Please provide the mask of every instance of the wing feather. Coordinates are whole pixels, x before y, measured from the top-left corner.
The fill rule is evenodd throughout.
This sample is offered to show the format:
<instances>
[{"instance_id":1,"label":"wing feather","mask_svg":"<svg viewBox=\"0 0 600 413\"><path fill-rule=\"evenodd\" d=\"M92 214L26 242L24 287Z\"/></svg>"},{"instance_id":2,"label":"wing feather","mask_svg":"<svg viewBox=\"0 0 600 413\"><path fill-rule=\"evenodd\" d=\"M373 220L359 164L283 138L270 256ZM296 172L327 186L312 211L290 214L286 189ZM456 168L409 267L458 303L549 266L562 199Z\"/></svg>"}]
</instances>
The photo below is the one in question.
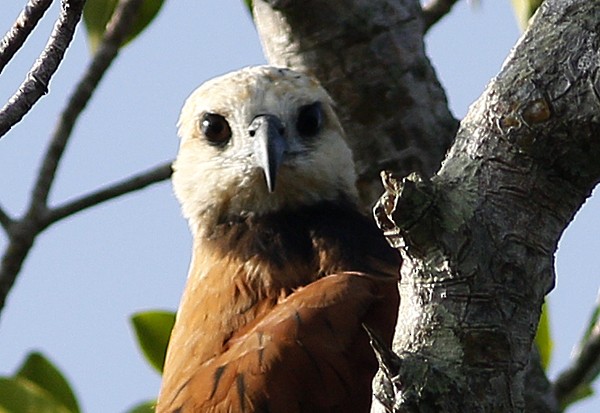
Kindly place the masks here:
<instances>
[{"instance_id":1,"label":"wing feather","mask_svg":"<svg viewBox=\"0 0 600 413\"><path fill-rule=\"evenodd\" d=\"M327 276L295 291L269 311L232 337L223 353L212 358L201 365L172 402L170 411L193 412L343 412L366 411L370 402L370 380L376 370L376 361L361 325L365 323L375 330L384 333L390 330L388 324L393 321L397 303L396 278L373 276L356 272L344 272ZM388 308L382 314L381 307ZM380 317L385 312L387 319Z\"/></svg>"}]
</instances>

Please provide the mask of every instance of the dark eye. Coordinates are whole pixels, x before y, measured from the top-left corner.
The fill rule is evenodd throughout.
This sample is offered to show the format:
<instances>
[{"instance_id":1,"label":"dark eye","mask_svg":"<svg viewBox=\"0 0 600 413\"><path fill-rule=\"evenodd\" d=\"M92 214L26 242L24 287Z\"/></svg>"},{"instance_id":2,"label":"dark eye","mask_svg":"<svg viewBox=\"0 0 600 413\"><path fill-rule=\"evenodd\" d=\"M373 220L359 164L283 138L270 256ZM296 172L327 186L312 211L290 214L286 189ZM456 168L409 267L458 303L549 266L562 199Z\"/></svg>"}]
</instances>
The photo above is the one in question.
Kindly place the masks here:
<instances>
[{"instance_id":1,"label":"dark eye","mask_svg":"<svg viewBox=\"0 0 600 413\"><path fill-rule=\"evenodd\" d=\"M314 137L321 129L323 121L323 110L321 102L316 102L311 104L300 107L296 124L296 128L300 135L304 137Z\"/></svg>"},{"instance_id":2,"label":"dark eye","mask_svg":"<svg viewBox=\"0 0 600 413\"><path fill-rule=\"evenodd\" d=\"M222 115L211 113L206 113L202 118L200 124L200 128L209 143L215 146L223 146L228 143L231 137L231 129L226 119Z\"/></svg>"}]
</instances>

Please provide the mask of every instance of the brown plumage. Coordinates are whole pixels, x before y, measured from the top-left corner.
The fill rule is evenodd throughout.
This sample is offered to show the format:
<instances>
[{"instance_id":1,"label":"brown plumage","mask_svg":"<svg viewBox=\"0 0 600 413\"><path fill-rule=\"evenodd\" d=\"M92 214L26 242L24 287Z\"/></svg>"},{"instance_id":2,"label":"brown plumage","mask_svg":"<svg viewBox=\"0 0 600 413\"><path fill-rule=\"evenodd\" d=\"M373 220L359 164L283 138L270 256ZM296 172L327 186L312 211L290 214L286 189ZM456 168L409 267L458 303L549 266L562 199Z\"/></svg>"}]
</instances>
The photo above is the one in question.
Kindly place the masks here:
<instances>
[{"instance_id":1,"label":"brown plumage","mask_svg":"<svg viewBox=\"0 0 600 413\"><path fill-rule=\"evenodd\" d=\"M255 66L218 78L200 87L185 103L180 122L181 148L175 165L174 188L194 234L194 250L189 276L169 346L157 412L367 412L371 403L371 381L378 366L362 324L366 325L391 344L398 303L397 283L399 259L370 219L358 211L352 159L328 96L316 82L291 70Z\"/></svg>"}]
</instances>

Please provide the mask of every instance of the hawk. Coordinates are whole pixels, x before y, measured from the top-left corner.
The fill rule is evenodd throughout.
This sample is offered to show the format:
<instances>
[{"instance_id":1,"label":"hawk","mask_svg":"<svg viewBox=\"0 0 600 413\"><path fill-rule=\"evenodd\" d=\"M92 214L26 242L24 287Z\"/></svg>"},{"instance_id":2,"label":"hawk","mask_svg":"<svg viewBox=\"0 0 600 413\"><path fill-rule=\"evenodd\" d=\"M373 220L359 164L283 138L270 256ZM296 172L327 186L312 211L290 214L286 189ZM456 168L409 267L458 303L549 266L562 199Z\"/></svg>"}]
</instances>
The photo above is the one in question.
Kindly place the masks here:
<instances>
[{"instance_id":1,"label":"hawk","mask_svg":"<svg viewBox=\"0 0 600 413\"><path fill-rule=\"evenodd\" d=\"M323 88L313 78L288 69L265 66L245 68L206 82L187 99L179 120L180 149L174 165L173 187L193 235L193 255L188 277L167 352L163 380L156 411L160 413L191 412L368 412L371 402L371 383L378 365L363 324L390 346L397 317L399 258L370 218L363 214L358 204L354 163L332 101Z\"/></svg>"}]
</instances>

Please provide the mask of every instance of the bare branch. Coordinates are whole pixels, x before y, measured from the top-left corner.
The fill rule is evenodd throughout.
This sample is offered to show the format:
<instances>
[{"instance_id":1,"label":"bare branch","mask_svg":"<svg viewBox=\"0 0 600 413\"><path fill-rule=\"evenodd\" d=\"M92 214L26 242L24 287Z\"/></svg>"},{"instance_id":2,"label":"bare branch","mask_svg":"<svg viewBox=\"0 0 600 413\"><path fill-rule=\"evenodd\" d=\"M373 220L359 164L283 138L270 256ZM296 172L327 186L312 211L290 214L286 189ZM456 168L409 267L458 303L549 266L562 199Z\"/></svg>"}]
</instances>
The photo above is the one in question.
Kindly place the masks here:
<instances>
[{"instance_id":1,"label":"bare branch","mask_svg":"<svg viewBox=\"0 0 600 413\"><path fill-rule=\"evenodd\" d=\"M53 0L29 0L25 7L13 25L5 35L0 42L0 73L15 54L22 46L29 35L52 3Z\"/></svg>"},{"instance_id":2,"label":"bare branch","mask_svg":"<svg viewBox=\"0 0 600 413\"><path fill-rule=\"evenodd\" d=\"M13 286L24 260L31 248L36 237L48 224L49 211L47 207L47 198L56 174L57 168L76 121L88 102L92 94L106 71L118 53L119 47L122 43L130 28L135 14L141 4L141 0L125 0L120 2L109 24L104 37L85 74L76 87L61 116L41 165L33 191L29 209L24 218L14 223L11 227L9 244L6 249L0 263L0 312L4 306L8 294ZM63 0L63 11L76 5L83 7L84 0ZM0 111L0 134L3 122L2 114L5 112Z\"/></svg>"},{"instance_id":3,"label":"bare branch","mask_svg":"<svg viewBox=\"0 0 600 413\"><path fill-rule=\"evenodd\" d=\"M33 106L43 95L47 93L50 80L57 69L73 37L76 26L80 20L85 0L62 0L62 10L47 44L16 93L8 101L0 111L0 138L10 130Z\"/></svg>"},{"instance_id":4,"label":"bare branch","mask_svg":"<svg viewBox=\"0 0 600 413\"><path fill-rule=\"evenodd\" d=\"M13 224L9 233L9 243L2 256L0 263L0 310L4 307L7 295L10 291L26 257L32 246L37 233L37 229L31 225L30 221L18 221Z\"/></svg>"},{"instance_id":5,"label":"bare branch","mask_svg":"<svg viewBox=\"0 0 600 413\"><path fill-rule=\"evenodd\" d=\"M152 184L160 182L169 178L172 172L171 165L172 162L167 162L152 169L138 174L83 196L58 207L49 210L45 220L48 225L82 210L128 193L142 189Z\"/></svg>"},{"instance_id":6,"label":"bare branch","mask_svg":"<svg viewBox=\"0 0 600 413\"><path fill-rule=\"evenodd\" d=\"M443 17L450 12L452 8L459 0L429 0L423 7L423 18L425 26L424 28L425 32L426 32L436 23Z\"/></svg>"},{"instance_id":7,"label":"bare branch","mask_svg":"<svg viewBox=\"0 0 600 413\"><path fill-rule=\"evenodd\" d=\"M591 330L587 340L583 343L579 352L573 361L571 366L569 367L559 375L554 384L554 391L557 399L563 406L576 395L578 390L583 388L591 383L598 374L600 367L600 319L598 319Z\"/></svg>"},{"instance_id":8,"label":"bare branch","mask_svg":"<svg viewBox=\"0 0 600 413\"><path fill-rule=\"evenodd\" d=\"M4 210L0 205L0 224L7 232L9 231L9 227L13 224L13 220Z\"/></svg>"},{"instance_id":9,"label":"bare branch","mask_svg":"<svg viewBox=\"0 0 600 413\"><path fill-rule=\"evenodd\" d=\"M103 76L117 55L120 47L131 26L134 15L141 3L141 0L127 0L120 3L110 22L102 42L87 69L83 77L78 83L65 108L61 115L50 144L45 155L43 163L39 171L37 180L33 190L30 208L30 214L38 210L42 212L47 204L47 199L61 158L77 119L84 109Z\"/></svg>"}]
</instances>

